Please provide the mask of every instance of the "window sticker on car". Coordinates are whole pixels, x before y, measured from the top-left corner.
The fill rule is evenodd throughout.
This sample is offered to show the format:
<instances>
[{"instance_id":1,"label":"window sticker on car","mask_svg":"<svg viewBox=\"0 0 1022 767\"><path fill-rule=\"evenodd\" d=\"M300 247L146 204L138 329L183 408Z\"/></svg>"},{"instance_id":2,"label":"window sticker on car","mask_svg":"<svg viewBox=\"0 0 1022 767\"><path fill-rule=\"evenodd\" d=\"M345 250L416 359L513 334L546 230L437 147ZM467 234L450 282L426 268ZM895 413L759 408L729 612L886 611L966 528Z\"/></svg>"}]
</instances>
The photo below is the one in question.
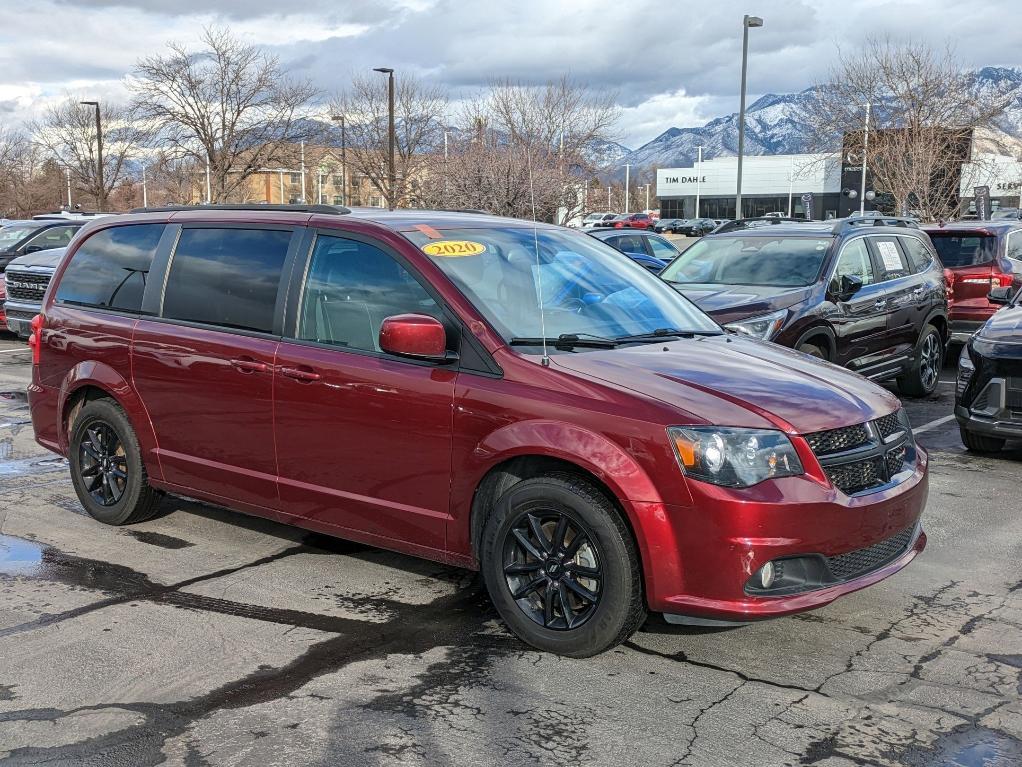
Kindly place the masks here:
<instances>
[{"instance_id":1,"label":"window sticker on car","mask_svg":"<svg viewBox=\"0 0 1022 767\"><path fill-rule=\"evenodd\" d=\"M900 256L897 250L895 243L888 241L881 241L876 243L882 258L885 270L889 272L902 271L903 267Z\"/></svg>"},{"instance_id":2,"label":"window sticker on car","mask_svg":"<svg viewBox=\"0 0 1022 767\"><path fill-rule=\"evenodd\" d=\"M458 257L475 256L486 252L486 248L484 244L471 241L451 240L426 243L420 249L427 254L434 257Z\"/></svg>"}]
</instances>

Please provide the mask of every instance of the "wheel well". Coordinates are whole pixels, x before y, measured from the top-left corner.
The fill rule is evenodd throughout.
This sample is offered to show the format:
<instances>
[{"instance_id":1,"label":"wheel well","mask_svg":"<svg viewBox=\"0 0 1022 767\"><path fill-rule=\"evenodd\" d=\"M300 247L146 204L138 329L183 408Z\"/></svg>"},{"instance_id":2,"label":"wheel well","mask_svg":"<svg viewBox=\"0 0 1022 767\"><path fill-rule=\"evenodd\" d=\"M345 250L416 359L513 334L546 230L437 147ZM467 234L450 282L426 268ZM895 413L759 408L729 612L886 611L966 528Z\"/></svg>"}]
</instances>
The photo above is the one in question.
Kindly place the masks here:
<instances>
[{"instance_id":1,"label":"wheel well","mask_svg":"<svg viewBox=\"0 0 1022 767\"><path fill-rule=\"evenodd\" d=\"M103 399L115 399L110 393L103 389L95 386L84 386L74 391L68 398L63 408L62 419L62 427L69 440L71 425L81 408L88 402Z\"/></svg>"},{"instance_id":2,"label":"wheel well","mask_svg":"<svg viewBox=\"0 0 1022 767\"><path fill-rule=\"evenodd\" d=\"M626 525L636 546L636 550L641 560L641 551L631 521L613 492L596 476L584 468L565 460L541 455L525 455L509 459L491 468L477 486L472 502L470 530L473 555L478 559L480 541L487 514L497 499L518 482L557 472L568 472L587 480L607 498Z\"/></svg>"},{"instance_id":3,"label":"wheel well","mask_svg":"<svg viewBox=\"0 0 1022 767\"><path fill-rule=\"evenodd\" d=\"M941 336L944 343L947 343L949 339L949 328L946 318L940 315L935 315L928 320L928 323L937 329Z\"/></svg>"},{"instance_id":4,"label":"wheel well","mask_svg":"<svg viewBox=\"0 0 1022 767\"><path fill-rule=\"evenodd\" d=\"M828 333L820 330L810 331L803 337L799 341L796 349L806 344L812 344L821 347L827 355L827 360L830 361L834 360L836 356L836 346L833 337Z\"/></svg>"}]
</instances>

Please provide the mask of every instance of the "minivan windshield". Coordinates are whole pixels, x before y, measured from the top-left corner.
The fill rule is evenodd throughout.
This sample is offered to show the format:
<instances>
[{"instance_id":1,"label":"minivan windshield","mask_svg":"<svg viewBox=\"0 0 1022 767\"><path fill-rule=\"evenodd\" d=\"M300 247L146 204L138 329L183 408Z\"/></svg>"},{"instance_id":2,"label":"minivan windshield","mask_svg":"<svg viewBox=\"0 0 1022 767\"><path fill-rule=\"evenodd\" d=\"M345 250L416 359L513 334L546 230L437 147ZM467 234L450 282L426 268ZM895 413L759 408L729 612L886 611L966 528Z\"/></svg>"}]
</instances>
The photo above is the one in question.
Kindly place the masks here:
<instances>
[{"instance_id":1,"label":"minivan windshield","mask_svg":"<svg viewBox=\"0 0 1022 767\"><path fill-rule=\"evenodd\" d=\"M768 286L806 286L814 283L819 277L831 240L830 238L763 236L714 237L701 239L686 250L661 273L661 278L673 283L687 283Z\"/></svg>"},{"instance_id":2,"label":"minivan windshield","mask_svg":"<svg viewBox=\"0 0 1022 767\"><path fill-rule=\"evenodd\" d=\"M996 255L997 238L990 234L957 231L927 231L943 266L951 268L972 266L992 262Z\"/></svg>"},{"instance_id":3,"label":"minivan windshield","mask_svg":"<svg viewBox=\"0 0 1022 767\"><path fill-rule=\"evenodd\" d=\"M608 339L667 331L683 333L710 334L722 332L717 324L689 301L626 256L587 234L560 229L512 226L437 230L427 227L403 233L441 269L506 340L549 337L555 339L563 335Z\"/></svg>"}]
</instances>

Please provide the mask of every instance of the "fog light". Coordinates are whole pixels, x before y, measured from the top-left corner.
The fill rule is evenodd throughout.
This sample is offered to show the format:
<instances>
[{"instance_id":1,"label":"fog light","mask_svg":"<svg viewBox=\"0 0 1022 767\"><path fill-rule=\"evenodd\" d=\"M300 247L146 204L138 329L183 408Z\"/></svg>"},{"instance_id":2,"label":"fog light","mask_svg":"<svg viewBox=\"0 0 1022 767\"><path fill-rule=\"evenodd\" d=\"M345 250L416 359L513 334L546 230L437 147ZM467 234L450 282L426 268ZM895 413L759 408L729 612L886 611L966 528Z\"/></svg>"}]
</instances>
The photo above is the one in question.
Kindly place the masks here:
<instances>
[{"instance_id":1,"label":"fog light","mask_svg":"<svg viewBox=\"0 0 1022 767\"><path fill-rule=\"evenodd\" d=\"M775 572L773 562L767 562L760 570L760 579L762 588L769 589L773 583L775 578Z\"/></svg>"}]
</instances>

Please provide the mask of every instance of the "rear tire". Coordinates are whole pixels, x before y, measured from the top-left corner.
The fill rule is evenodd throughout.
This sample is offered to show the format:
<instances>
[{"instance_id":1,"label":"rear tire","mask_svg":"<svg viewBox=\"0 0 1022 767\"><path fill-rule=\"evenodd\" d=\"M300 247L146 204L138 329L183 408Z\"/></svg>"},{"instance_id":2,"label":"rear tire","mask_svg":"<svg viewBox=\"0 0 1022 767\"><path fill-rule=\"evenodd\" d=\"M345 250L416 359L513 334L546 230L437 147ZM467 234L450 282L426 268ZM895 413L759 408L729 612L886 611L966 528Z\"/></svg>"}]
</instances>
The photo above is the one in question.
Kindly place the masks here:
<instances>
[{"instance_id":1,"label":"rear tire","mask_svg":"<svg viewBox=\"0 0 1022 767\"><path fill-rule=\"evenodd\" d=\"M570 473L560 472L518 482L500 497L486 520L480 546L482 575L494 605L512 633L537 649L577 658L593 656L624 642L646 619L639 557L630 532L611 502L591 482Z\"/></svg>"},{"instance_id":2,"label":"rear tire","mask_svg":"<svg viewBox=\"0 0 1022 767\"><path fill-rule=\"evenodd\" d=\"M960 433L963 444L971 451L981 453L997 453L1004 447L1006 440L999 438L979 435L969 431L963 427L960 427Z\"/></svg>"},{"instance_id":3,"label":"rear tire","mask_svg":"<svg viewBox=\"0 0 1022 767\"><path fill-rule=\"evenodd\" d=\"M80 501L87 512L98 521L112 525L121 525L142 522L155 515L163 494L149 485L137 438L123 410L111 399L98 399L86 403L78 413L72 426L69 442L69 459L73 485Z\"/></svg>"},{"instance_id":4,"label":"rear tire","mask_svg":"<svg viewBox=\"0 0 1022 767\"><path fill-rule=\"evenodd\" d=\"M911 367L907 373L897 378L898 386L903 394L915 398L928 396L936 390L944 357L943 340L939 331L932 325L927 324L916 346L914 358Z\"/></svg>"}]
</instances>

